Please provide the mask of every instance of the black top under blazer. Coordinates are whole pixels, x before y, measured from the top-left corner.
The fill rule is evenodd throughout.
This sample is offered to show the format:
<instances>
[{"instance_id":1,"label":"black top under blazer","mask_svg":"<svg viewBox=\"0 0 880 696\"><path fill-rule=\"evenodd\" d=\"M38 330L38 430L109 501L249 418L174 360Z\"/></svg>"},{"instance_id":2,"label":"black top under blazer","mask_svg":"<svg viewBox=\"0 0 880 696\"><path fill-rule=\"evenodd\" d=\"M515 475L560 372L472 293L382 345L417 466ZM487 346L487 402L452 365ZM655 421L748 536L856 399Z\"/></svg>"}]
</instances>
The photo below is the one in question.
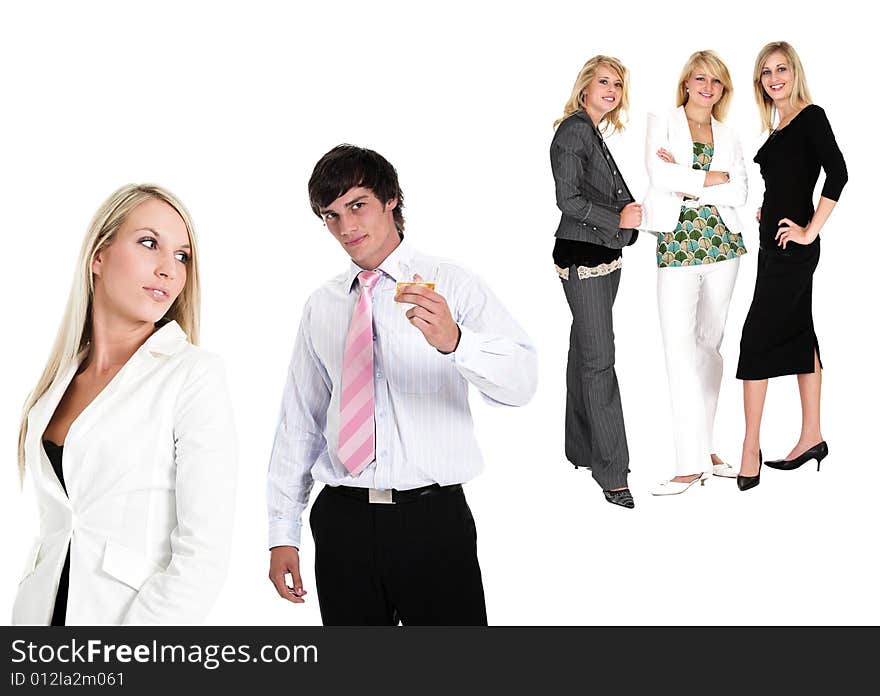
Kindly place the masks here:
<instances>
[{"instance_id":1,"label":"black top under blazer","mask_svg":"<svg viewBox=\"0 0 880 696\"><path fill-rule=\"evenodd\" d=\"M557 126L550 150L551 165L556 187L556 202L563 214L555 234L557 238L591 243L618 250L634 242L638 234L635 229L620 229L620 210L635 200L623 179L616 164L599 131L585 111L578 111L568 117Z\"/></svg>"}]
</instances>

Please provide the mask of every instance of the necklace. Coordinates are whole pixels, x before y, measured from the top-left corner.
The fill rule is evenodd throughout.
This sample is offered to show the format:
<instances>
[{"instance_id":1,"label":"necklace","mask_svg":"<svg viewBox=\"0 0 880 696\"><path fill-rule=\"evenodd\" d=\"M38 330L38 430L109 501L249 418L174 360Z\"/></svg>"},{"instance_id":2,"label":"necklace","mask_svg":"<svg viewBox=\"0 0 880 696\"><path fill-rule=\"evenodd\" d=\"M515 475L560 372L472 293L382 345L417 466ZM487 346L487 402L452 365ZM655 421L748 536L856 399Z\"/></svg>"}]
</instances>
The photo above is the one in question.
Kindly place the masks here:
<instances>
[{"instance_id":1,"label":"necklace","mask_svg":"<svg viewBox=\"0 0 880 696\"><path fill-rule=\"evenodd\" d=\"M691 118L686 114L686 118L690 121L695 124L698 129L700 129L702 125L707 125L711 122L711 118L708 122L702 123Z\"/></svg>"}]
</instances>

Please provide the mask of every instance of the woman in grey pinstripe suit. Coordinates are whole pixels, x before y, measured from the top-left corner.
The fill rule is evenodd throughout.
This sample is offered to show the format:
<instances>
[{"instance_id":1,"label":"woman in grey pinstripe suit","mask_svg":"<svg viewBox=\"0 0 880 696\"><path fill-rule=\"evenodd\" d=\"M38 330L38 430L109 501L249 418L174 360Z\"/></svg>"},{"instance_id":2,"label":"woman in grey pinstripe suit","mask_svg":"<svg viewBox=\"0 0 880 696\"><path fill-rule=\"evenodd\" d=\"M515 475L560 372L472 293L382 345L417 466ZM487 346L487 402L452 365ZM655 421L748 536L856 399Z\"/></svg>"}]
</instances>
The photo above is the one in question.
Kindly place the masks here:
<instances>
[{"instance_id":1,"label":"woman in grey pinstripe suit","mask_svg":"<svg viewBox=\"0 0 880 696\"><path fill-rule=\"evenodd\" d=\"M587 467L610 503L629 508L635 507L627 482L629 458L617 377L614 368L615 355L612 310L620 280L623 247L636 241L642 214L604 141L603 132L610 123L613 130L623 130L622 116L628 108L628 72L618 59L601 55L591 58L580 71L562 117L554 124L557 128L551 146L550 157L556 188L556 202L562 214L552 255L573 317L568 358L565 439L566 458L577 467Z\"/></svg>"}]
</instances>

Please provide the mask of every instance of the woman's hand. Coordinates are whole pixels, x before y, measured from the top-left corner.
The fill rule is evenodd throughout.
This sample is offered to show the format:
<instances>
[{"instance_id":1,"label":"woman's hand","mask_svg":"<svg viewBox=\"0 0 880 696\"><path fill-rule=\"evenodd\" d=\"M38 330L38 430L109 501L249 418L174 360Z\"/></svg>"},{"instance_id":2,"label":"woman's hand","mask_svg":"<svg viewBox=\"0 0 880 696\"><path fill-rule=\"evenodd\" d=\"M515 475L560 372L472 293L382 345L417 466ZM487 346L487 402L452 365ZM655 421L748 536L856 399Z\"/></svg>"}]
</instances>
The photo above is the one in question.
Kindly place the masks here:
<instances>
[{"instance_id":1,"label":"woman's hand","mask_svg":"<svg viewBox=\"0 0 880 696\"><path fill-rule=\"evenodd\" d=\"M662 161L675 164L675 159L671 152L664 148L660 148L656 154Z\"/></svg>"},{"instance_id":2,"label":"woman's hand","mask_svg":"<svg viewBox=\"0 0 880 696\"><path fill-rule=\"evenodd\" d=\"M707 187L724 184L730 181L729 173L724 171L713 171L707 171L704 185Z\"/></svg>"},{"instance_id":3,"label":"woman's hand","mask_svg":"<svg viewBox=\"0 0 880 696\"><path fill-rule=\"evenodd\" d=\"M784 250L788 242L804 245L812 243L816 239L817 233L810 232L809 225L805 228L798 225L788 218L783 218L779 223L779 228L776 237L777 242Z\"/></svg>"},{"instance_id":4,"label":"woman's hand","mask_svg":"<svg viewBox=\"0 0 880 696\"><path fill-rule=\"evenodd\" d=\"M634 202L628 204L621 210L620 217L620 229L631 229L636 228L642 223L642 206L639 204Z\"/></svg>"}]
</instances>

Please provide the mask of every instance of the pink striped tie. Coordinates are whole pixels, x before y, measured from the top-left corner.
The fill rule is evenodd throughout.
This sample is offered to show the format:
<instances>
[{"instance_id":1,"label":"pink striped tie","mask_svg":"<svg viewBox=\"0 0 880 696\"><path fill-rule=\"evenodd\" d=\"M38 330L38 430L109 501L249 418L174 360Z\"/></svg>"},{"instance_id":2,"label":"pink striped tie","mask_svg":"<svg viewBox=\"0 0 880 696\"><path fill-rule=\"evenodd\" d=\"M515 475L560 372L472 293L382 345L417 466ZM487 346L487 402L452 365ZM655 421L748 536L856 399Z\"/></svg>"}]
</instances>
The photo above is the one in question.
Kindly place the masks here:
<instances>
[{"instance_id":1,"label":"pink striped tie","mask_svg":"<svg viewBox=\"0 0 880 696\"><path fill-rule=\"evenodd\" d=\"M338 450L339 459L352 476L358 476L375 458L375 426L374 409L372 301L371 292L381 274L375 271L363 271L358 274L360 292L350 324L346 340L342 372L342 396L340 402L340 420Z\"/></svg>"}]
</instances>

